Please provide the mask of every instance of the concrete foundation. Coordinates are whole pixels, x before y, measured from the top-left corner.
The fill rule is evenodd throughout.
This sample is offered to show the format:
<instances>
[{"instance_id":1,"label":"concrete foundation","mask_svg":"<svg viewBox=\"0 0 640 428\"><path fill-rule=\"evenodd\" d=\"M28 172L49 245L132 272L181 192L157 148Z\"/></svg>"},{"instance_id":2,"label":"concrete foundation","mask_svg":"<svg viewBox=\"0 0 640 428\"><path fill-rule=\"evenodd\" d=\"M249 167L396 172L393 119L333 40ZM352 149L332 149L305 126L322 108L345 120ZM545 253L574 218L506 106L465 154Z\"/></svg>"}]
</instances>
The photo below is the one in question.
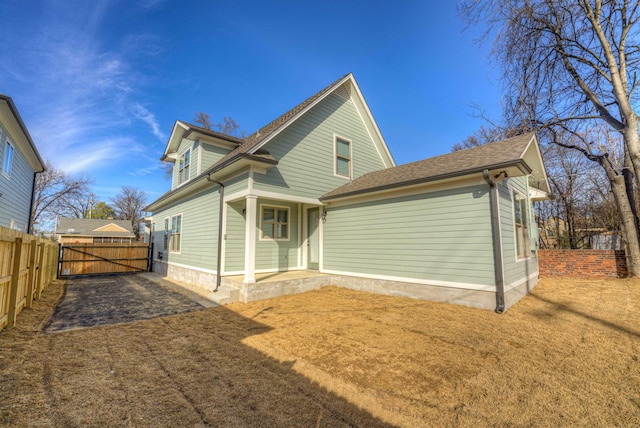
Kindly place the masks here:
<instances>
[{"instance_id":1,"label":"concrete foundation","mask_svg":"<svg viewBox=\"0 0 640 428\"><path fill-rule=\"evenodd\" d=\"M462 289L397 281L374 279L340 275L331 275L331 284L337 286L351 289L392 296L406 297L423 300L451 303L480 308L493 310L496 306L496 301L495 292Z\"/></svg>"},{"instance_id":2,"label":"concrete foundation","mask_svg":"<svg viewBox=\"0 0 640 428\"><path fill-rule=\"evenodd\" d=\"M433 285L331 274L326 274L310 271L292 271L277 273L256 274L256 283L250 284L243 283L243 276L232 276L222 277L220 294L212 292L216 283L216 275L164 263L154 263L153 270L211 299L220 300L221 304L237 301L247 302L267 299L285 295L302 293L331 285L356 290L386 295L449 303L491 310L496 310L496 296L494 291L471 290ZM533 289L539 280L536 274L535 276L505 291L505 305L507 309L516 303ZM219 299L222 293L226 296L223 301Z\"/></svg>"}]
</instances>

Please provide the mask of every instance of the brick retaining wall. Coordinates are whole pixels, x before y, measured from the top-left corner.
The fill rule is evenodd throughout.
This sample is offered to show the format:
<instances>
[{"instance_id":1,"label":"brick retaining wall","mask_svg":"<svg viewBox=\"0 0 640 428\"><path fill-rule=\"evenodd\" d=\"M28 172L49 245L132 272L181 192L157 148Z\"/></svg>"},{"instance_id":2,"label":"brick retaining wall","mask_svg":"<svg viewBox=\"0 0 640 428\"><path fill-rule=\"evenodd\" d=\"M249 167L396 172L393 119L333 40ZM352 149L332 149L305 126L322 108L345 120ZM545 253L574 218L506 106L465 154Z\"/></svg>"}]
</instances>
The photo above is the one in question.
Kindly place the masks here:
<instances>
[{"instance_id":1,"label":"brick retaining wall","mask_svg":"<svg viewBox=\"0 0 640 428\"><path fill-rule=\"evenodd\" d=\"M604 277L623 277L628 274L624 250L539 250L538 255L539 273L541 277L566 276L603 278Z\"/></svg>"}]
</instances>

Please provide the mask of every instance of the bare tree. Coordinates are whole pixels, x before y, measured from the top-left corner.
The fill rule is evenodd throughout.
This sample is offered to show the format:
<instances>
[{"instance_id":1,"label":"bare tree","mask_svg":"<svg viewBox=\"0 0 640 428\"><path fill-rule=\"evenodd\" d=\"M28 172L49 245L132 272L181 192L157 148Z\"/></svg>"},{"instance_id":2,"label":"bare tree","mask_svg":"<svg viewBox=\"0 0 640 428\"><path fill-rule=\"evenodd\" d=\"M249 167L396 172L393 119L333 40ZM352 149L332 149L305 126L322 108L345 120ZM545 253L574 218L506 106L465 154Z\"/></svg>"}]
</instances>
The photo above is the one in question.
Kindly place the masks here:
<instances>
[{"instance_id":1,"label":"bare tree","mask_svg":"<svg viewBox=\"0 0 640 428\"><path fill-rule=\"evenodd\" d=\"M36 175L34 198L32 210L32 222L34 225L39 224L38 229L48 229L41 226L49 221L53 225L56 215L71 216L78 208L75 203L89 194L89 187L92 182L90 178L82 175L76 176L69 175L62 170L55 167L50 161L45 161L45 172Z\"/></svg>"},{"instance_id":2,"label":"bare tree","mask_svg":"<svg viewBox=\"0 0 640 428\"><path fill-rule=\"evenodd\" d=\"M138 237L137 223L136 221L143 216L143 209L146 205L147 195L143 190L130 186L123 186L120 192L112 198L111 203L118 219L130 220L134 231Z\"/></svg>"},{"instance_id":3,"label":"bare tree","mask_svg":"<svg viewBox=\"0 0 640 428\"><path fill-rule=\"evenodd\" d=\"M635 177L636 186L640 181L640 137L638 131L640 119L634 108L638 108L637 75L640 62L640 44L638 28L639 2L624 0L464 0L461 13L472 23L486 20L490 25L488 33L497 29L493 52L501 65L506 92L505 116L510 127L521 127L546 132L549 140L560 145L565 144L559 139L561 131L575 136L577 141L563 146L577 151L602 167L611 186L619 213L630 276L640 276L640 247L633 188L629 188ZM622 137L626 158L624 170L616 169L609 152L600 151L604 146L589 133L595 122L603 123Z\"/></svg>"}]
</instances>

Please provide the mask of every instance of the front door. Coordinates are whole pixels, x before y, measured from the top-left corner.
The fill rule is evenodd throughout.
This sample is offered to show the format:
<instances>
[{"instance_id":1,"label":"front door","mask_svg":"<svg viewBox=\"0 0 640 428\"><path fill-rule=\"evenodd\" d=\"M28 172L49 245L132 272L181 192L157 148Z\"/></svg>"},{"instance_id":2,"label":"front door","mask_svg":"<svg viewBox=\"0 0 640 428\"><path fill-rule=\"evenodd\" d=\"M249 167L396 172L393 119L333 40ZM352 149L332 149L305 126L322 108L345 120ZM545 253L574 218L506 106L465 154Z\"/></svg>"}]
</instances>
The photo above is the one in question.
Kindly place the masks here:
<instances>
[{"instance_id":1,"label":"front door","mask_svg":"<svg viewBox=\"0 0 640 428\"><path fill-rule=\"evenodd\" d=\"M307 216L307 265L308 269L317 270L319 269L319 208L309 208Z\"/></svg>"}]
</instances>

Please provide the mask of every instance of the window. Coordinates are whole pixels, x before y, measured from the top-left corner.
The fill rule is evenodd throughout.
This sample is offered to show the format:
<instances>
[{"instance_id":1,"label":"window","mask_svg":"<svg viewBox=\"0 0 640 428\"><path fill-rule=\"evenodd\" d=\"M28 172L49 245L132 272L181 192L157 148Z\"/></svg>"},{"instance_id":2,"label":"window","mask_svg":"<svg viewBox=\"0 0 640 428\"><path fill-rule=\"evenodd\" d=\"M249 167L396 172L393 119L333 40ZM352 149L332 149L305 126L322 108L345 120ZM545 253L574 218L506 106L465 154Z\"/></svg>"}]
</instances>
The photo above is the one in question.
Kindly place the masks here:
<instances>
[{"instance_id":1,"label":"window","mask_svg":"<svg viewBox=\"0 0 640 428\"><path fill-rule=\"evenodd\" d=\"M351 178L351 142L341 138L336 138L335 153L336 156L335 161L335 175Z\"/></svg>"},{"instance_id":2,"label":"window","mask_svg":"<svg viewBox=\"0 0 640 428\"><path fill-rule=\"evenodd\" d=\"M261 239L289 240L288 229L289 208L283 207L262 206L261 221Z\"/></svg>"},{"instance_id":3,"label":"window","mask_svg":"<svg viewBox=\"0 0 640 428\"><path fill-rule=\"evenodd\" d=\"M3 163L2 170L5 175L10 176L11 172L12 163L14 147L13 146L8 139L6 139L5 146Z\"/></svg>"},{"instance_id":4,"label":"window","mask_svg":"<svg viewBox=\"0 0 640 428\"><path fill-rule=\"evenodd\" d=\"M171 217L171 224L170 247L170 252L180 252L181 248L181 228L182 214L176 215Z\"/></svg>"},{"instance_id":5,"label":"window","mask_svg":"<svg viewBox=\"0 0 640 428\"><path fill-rule=\"evenodd\" d=\"M516 253L518 258L525 258L530 256L530 244L528 220L527 207L528 202L524 195L514 191L513 193L514 209L514 216L516 244Z\"/></svg>"},{"instance_id":6,"label":"window","mask_svg":"<svg viewBox=\"0 0 640 428\"><path fill-rule=\"evenodd\" d=\"M190 149L186 150L180 157L179 162L179 179L178 184L181 184L189 180L190 160Z\"/></svg>"},{"instance_id":7,"label":"window","mask_svg":"<svg viewBox=\"0 0 640 428\"><path fill-rule=\"evenodd\" d=\"M164 223L163 245L163 249L165 252L168 248L169 220L168 218L165 218Z\"/></svg>"}]
</instances>

